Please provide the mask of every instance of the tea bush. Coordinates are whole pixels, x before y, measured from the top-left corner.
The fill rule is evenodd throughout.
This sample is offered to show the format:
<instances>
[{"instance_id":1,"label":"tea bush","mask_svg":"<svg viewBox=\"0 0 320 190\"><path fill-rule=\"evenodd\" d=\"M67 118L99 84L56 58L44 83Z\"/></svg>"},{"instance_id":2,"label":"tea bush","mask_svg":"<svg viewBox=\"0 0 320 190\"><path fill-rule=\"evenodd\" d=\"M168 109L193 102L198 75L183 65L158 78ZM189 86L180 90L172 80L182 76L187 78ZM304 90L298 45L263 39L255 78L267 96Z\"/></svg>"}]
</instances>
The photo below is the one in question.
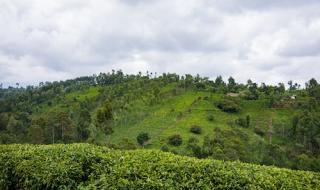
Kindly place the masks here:
<instances>
[{"instance_id":1,"label":"tea bush","mask_svg":"<svg viewBox=\"0 0 320 190\"><path fill-rule=\"evenodd\" d=\"M7 189L272 189L320 189L320 174L315 172L297 171L266 166L261 166L250 164L246 164L239 162L230 162L205 159L199 159L175 155L157 150L129 150L124 151L116 150L112 150L104 147L86 144L72 144L68 145L0 145L0 189L6 190Z\"/></svg>"}]
</instances>

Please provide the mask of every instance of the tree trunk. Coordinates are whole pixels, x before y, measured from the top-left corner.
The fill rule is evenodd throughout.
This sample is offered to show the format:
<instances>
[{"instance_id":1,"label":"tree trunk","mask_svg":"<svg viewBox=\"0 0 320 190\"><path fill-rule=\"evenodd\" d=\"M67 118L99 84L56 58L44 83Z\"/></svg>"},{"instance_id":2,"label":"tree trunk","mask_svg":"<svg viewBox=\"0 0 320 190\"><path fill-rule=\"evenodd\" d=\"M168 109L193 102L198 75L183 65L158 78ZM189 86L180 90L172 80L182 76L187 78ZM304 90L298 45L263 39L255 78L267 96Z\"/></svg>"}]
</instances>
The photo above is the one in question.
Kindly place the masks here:
<instances>
[{"instance_id":1,"label":"tree trunk","mask_svg":"<svg viewBox=\"0 0 320 190\"><path fill-rule=\"evenodd\" d=\"M55 138L54 130L54 126L52 129L52 144L54 144L54 139L55 141L54 136Z\"/></svg>"},{"instance_id":2,"label":"tree trunk","mask_svg":"<svg viewBox=\"0 0 320 190\"><path fill-rule=\"evenodd\" d=\"M269 122L269 127L268 125L269 131L268 129L269 135L269 144L272 144L272 138L273 132L272 121L272 117Z\"/></svg>"}]
</instances>

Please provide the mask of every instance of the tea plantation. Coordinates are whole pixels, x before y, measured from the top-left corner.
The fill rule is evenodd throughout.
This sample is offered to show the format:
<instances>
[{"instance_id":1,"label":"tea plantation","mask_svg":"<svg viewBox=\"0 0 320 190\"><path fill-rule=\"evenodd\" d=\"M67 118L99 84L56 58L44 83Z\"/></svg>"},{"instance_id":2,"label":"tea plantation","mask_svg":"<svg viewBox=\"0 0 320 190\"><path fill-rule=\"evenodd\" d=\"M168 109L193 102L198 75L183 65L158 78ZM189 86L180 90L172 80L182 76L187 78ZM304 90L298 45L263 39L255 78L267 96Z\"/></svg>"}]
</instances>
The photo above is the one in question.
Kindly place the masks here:
<instances>
[{"instance_id":1,"label":"tea plantation","mask_svg":"<svg viewBox=\"0 0 320 190\"><path fill-rule=\"evenodd\" d=\"M87 144L51 145L24 145L14 144L12 145L0 145L0 189L112 189L266 189L270 190L275 189L320 189L320 174L314 172L298 171L287 169L282 169L270 166L262 166L237 162L220 161L209 159L200 159L176 155L156 150L146 150L142 149L129 151L113 150L105 147Z\"/></svg>"}]
</instances>

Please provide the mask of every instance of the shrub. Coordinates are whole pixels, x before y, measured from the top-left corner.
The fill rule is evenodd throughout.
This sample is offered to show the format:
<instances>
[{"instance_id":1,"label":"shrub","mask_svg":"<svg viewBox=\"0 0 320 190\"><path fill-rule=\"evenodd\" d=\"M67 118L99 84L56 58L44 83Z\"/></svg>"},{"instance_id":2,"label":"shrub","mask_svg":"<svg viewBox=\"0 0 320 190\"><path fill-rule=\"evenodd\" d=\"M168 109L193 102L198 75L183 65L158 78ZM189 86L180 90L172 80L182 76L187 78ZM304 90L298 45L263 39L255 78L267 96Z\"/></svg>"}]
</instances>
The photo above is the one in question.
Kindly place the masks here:
<instances>
[{"instance_id":1,"label":"shrub","mask_svg":"<svg viewBox=\"0 0 320 190\"><path fill-rule=\"evenodd\" d=\"M259 96L258 92L256 90L251 92L249 91L244 94L244 98L247 100L258 100Z\"/></svg>"},{"instance_id":2,"label":"shrub","mask_svg":"<svg viewBox=\"0 0 320 190\"><path fill-rule=\"evenodd\" d=\"M246 121L247 127L250 127L250 121L251 123L250 119L250 115L247 115L246 117Z\"/></svg>"},{"instance_id":3,"label":"shrub","mask_svg":"<svg viewBox=\"0 0 320 190\"><path fill-rule=\"evenodd\" d=\"M137 148L137 146L135 142L128 139L128 138L124 138L120 140L122 141L114 147L120 149L125 150L132 150Z\"/></svg>"},{"instance_id":4,"label":"shrub","mask_svg":"<svg viewBox=\"0 0 320 190\"><path fill-rule=\"evenodd\" d=\"M200 126L194 125L193 124L190 128L190 132L194 133L195 134L201 134L202 130Z\"/></svg>"},{"instance_id":5,"label":"shrub","mask_svg":"<svg viewBox=\"0 0 320 190\"><path fill-rule=\"evenodd\" d=\"M145 143L146 142L150 139L150 138L148 133L144 132L140 133L137 137L137 141L142 147Z\"/></svg>"},{"instance_id":6,"label":"shrub","mask_svg":"<svg viewBox=\"0 0 320 190\"><path fill-rule=\"evenodd\" d=\"M197 89L202 89L202 90L206 88L205 84L203 83L197 82L199 83L195 83L197 84L195 85Z\"/></svg>"},{"instance_id":7,"label":"shrub","mask_svg":"<svg viewBox=\"0 0 320 190\"><path fill-rule=\"evenodd\" d=\"M246 120L243 118L240 118L236 119L235 123L238 125L242 127L246 127Z\"/></svg>"},{"instance_id":8,"label":"shrub","mask_svg":"<svg viewBox=\"0 0 320 190\"><path fill-rule=\"evenodd\" d=\"M169 147L165 144L166 145L161 146L160 150L166 152L170 151L169 150Z\"/></svg>"},{"instance_id":9,"label":"shrub","mask_svg":"<svg viewBox=\"0 0 320 190\"><path fill-rule=\"evenodd\" d=\"M174 146L180 146L182 143L182 138L179 134L176 134L171 136L168 138L169 145L170 144Z\"/></svg>"},{"instance_id":10,"label":"shrub","mask_svg":"<svg viewBox=\"0 0 320 190\"><path fill-rule=\"evenodd\" d=\"M172 152L170 153L176 154L174 155L179 155L180 153L178 150L174 149L170 151Z\"/></svg>"},{"instance_id":11,"label":"shrub","mask_svg":"<svg viewBox=\"0 0 320 190\"><path fill-rule=\"evenodd\" d=\"M196 144L200 141L195 137L190 137L188 140L188 145L192 144Z\"/></svg>"},{"instance_id":12,"label":"shrub","mask_svg":"<svg viewBox=\"0 0 320 190\"><path fill-rule=\"evenodd\" d=\"M199 158L203 157L202 156L202 148L198 145L199 141L198 139L194 137L190 137L187 144L187 148L192 151L193 156L195 156Z\"/></svg>"},{"instance_id":13,"label":"shrub","mask_svg":"<svg viewBox=\"0 0 320 190\"><path fill-rule=\"evenodd\" d=\"M240 107L239 102L234 99L226 98L217 103L217 107L223 111L225 112L232 113L236 113L240 111Z\"/></svg>"},{"instance_id":14,"label":"shrub","mask_svg":"<svg viewBox=\"0 0 320 190\"><path fill-rule=\"evenodd\" d=\"M255 133L260 136L264 136L265 135L265 131L259 127L255 127L254 130Z\"/></svg>"},{"instance_id":15,"label":"shrub","mask_svg":"<svg viewBox=\"0 0 320 190\"><path fill-rule=\"evenodd\" d=\"M212 115L208 115L207 117L208 121L214 121L214 116Z\"/></svg>"},{"instance_id":16,"label":"shrub","mask_svg":"<svg viewBox=\"0 0 320 190\"><path fill-rule=\"evenodd\" d=\"M237 124L242 127L248 128L250 125L250 116L248 115L244 118L239 118L235 121L236 123Z\"/></svg>"}]
</instances>

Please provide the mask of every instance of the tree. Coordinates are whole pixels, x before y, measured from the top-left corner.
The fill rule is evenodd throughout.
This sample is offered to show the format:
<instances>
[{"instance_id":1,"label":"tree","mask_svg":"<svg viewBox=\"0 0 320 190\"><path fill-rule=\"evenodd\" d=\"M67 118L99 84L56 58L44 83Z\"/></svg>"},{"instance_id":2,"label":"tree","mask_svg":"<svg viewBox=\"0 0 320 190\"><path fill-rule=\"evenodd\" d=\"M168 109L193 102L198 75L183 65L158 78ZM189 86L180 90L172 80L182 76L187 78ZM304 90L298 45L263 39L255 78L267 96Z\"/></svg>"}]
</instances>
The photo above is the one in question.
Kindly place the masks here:
<instances>
[{"instance_id":1,"label":"tree","mask_svg":"<svg viewBox=\"0 0 320 190\"><path fill-rule=\"evenodd\" d=\"M144 132L140 133L139 133L137 137L137 141L139 145L144 146L144 145L150 138L148 133Z\"/></svg>"},{"instance_id":2,"label":"tree","mask_svg":"<svg viewBox=\"0 0 320 190\"><path fill-rule=\"evenodd\" d=\"M285 85L282 83L278 83L278 85L277 90L279 94L284 94L285 90Z\"/></svg>"},{"instance_id":3,"label":"tree","mask_svg":"<svg viewBox=\"0 0 320 190\"><path fill-rule=\"evenodd\" d=\"M246 127L250 127L250 115L247 115L246 118Z\"/></svg>"},{"instance_id":4,"label":"tree","mask_svg":"<svg viewBox=\"0 0 320 190\"><path fill-rule=\"evenodd\" d=\"M98 109L97 112L96 116L97 126L103 130L105 134L111 134L113 132L111 124L113 119L112 107L110 102L106 102L103 107Z\"/></svg>"},{"instance_id":5,"label":"tree","mask_svg":"<svg viewBox=\"0 0 320 190\"><path fill-rule=\"evenodd\" d=\"M301 170L308 170L312 169L311 164L312 163L311 159L308 155L304 154L300 154L302 155L299 155L296 157L295 168Z\"/></svg>"},{"instance_id":6,"label":"tree","mask_svg":"<svg viewBox=\"0 0 320 190\"><path fill-rule=\"evenodd\" d=\"M228 86L228 91L231 92L237 92L237 90L236 85L237 85L234 78L230 76L228 80L228 84L227 88Z\"/></svg>"},{"instance_id":7,"label":"tree","mask_svg":"<svg viewBox=\"0 0 320 190\"><path fill-rule=\"evenodd\" d=\"M185 75L184 86L185 88L189 88L192 87L193 83L193 76L189 74L187 74Z\"/></svg>"},{"instance_id":8,"label":"tree","mask_svg":"<svg viewBox=\"0 0 320 190\"><path fill-rule=\"evenodd\" d=\"M237 124L242 127L248 128L250 125L250 116L248 115L244 118L238 118L236 121Z\"/></svg>"},{"instance_id":9,"label":"tree","mask_svg":"<svg viewBox=\"0 0 320 190\"><path fill-rule=\"evenodd\" d=\"M308 111L306 111L302 114L301 114L298 120L297 125L295 130L296 132L296 137L298 141L304 145L304 147L314 153L320 152L320 140L319 142L320 136L320 132L319 128L320 124L320 114Z\"/></svg>"},{"instance_id":10,"label":"tree","mask_svg":"<svg viewBox=\"0 0 320 190\"><path fill-rule=\"evenodd\" d=\"M12 115L9 119L7 126L7 130L12 134L22 134L24 131L24 129L22 125L22 122L18 120L13 116Z\"/></svg>"},{"instance_id":11,"label":"tree","mask_svg":"<svg viewBox=\"0 0 320 190\"><path fill-rule=\"evenodd\" d=\"M312 80L311 78L307 84L306 85L307 90L308 89L312 89L318 86L318 83L316 79L312 78Z\"/></svg>"},{"instance_id":12,"label":"tree","mask_svg":"<svg viewBox=\"0 0 320 190\"><path fill-rule=\"evenodd\" d=\"M258 87L256 83L252 83L248 86L249 92L250 93L246 95L246 99L251 100L257 100L259 98Z\"/></svg>"},{"instance_id":13,"label":"tree","mask_svg":"<svg viewBox=\"0 0 320 190\"><path fill-rule=\"evenodd\" d=\"M220 86L224 85L224 80L223 82L222 76L218 76L215 80L215 84L216 86Z\"/></svg>"},{"instance_id":14,"label":"tree","mask_svg":"<svg viewBox=\"0 0 320 190\"><path fill-rule=\"evenodd\" d=\"M64 142L70 142L75 136L75 134L73 122L69 116L69 114L65 112L58 112L56 116L56 125L59 131L59 138Z\"/></svg>"},{"instance_id":15,"label":"tree","mask_svg":"<svg viewBox=\"0 0 320 190\"><path fill-rule=\"evenodd\" d=\"M293 82L291 79L289 82L288 80L289 89L290 91L294 91L298 88L298 84L297 83L293 83Z\"/></svg>"},{"instance_id":16,"label":"tree","mask_svg":"<svg viewBox=\"0 0 320 190\"><path fill-rule=\"evenodd\" d=\"M0 131L3 131L7 129L7 126L9 118L8 118L7 114L2 113L1 115L0 113Z\"/></svg>"},{"instance_id":17,"label":"tree","mask_svg":"<svg viewBox=\"0 0 320 190\"><path fill-rule=\"evenodd\" d=\"M308 92L309 96L313 97L318 101L320 101L320 87L317 81L313 78L306 84L306 88Z\"/></svg>"},{"instance_id":18,"label":"tree","mask_svg":"<svg viewBox=\"0 0 320 190\"><path fill-rule=\"evenodd\" d=\"M45 140L44 131L42 127L36 124L31 125L28 129L28 139L30 143L36 144L40 144L44 143Z\"/></svg>"},{"instance_id":19,"label":"tree","mask_svg":"<svg viewBox=\"0 0 320 190\"><path fill-rule=\"evenodd\" d=\"M60 111L54 111L50 112L50 116L46 119L47 121L45 122L47 127L46 127L45 131L46 141L53 144L58 142L61 143L61 142L66 143L71 142L75 139L76 135L76 132L74 124L69 115L69 113L62 111L58 110ZM44 121L40 121L38 122L42 122Z\"/></svg>"},{"instance_id":20,"label":"tree","mask_svg":"<svg viewBox=\"0 0 320 190\"><path fill-rule=\"evenodd\" d=\"M77 130L78 140L84 140L88 139L89 135L89 126L91 122L91 116L89 110L86 108L82 108L80 111L78 120L77 121Z\"/></svg>"}]
</instances>

